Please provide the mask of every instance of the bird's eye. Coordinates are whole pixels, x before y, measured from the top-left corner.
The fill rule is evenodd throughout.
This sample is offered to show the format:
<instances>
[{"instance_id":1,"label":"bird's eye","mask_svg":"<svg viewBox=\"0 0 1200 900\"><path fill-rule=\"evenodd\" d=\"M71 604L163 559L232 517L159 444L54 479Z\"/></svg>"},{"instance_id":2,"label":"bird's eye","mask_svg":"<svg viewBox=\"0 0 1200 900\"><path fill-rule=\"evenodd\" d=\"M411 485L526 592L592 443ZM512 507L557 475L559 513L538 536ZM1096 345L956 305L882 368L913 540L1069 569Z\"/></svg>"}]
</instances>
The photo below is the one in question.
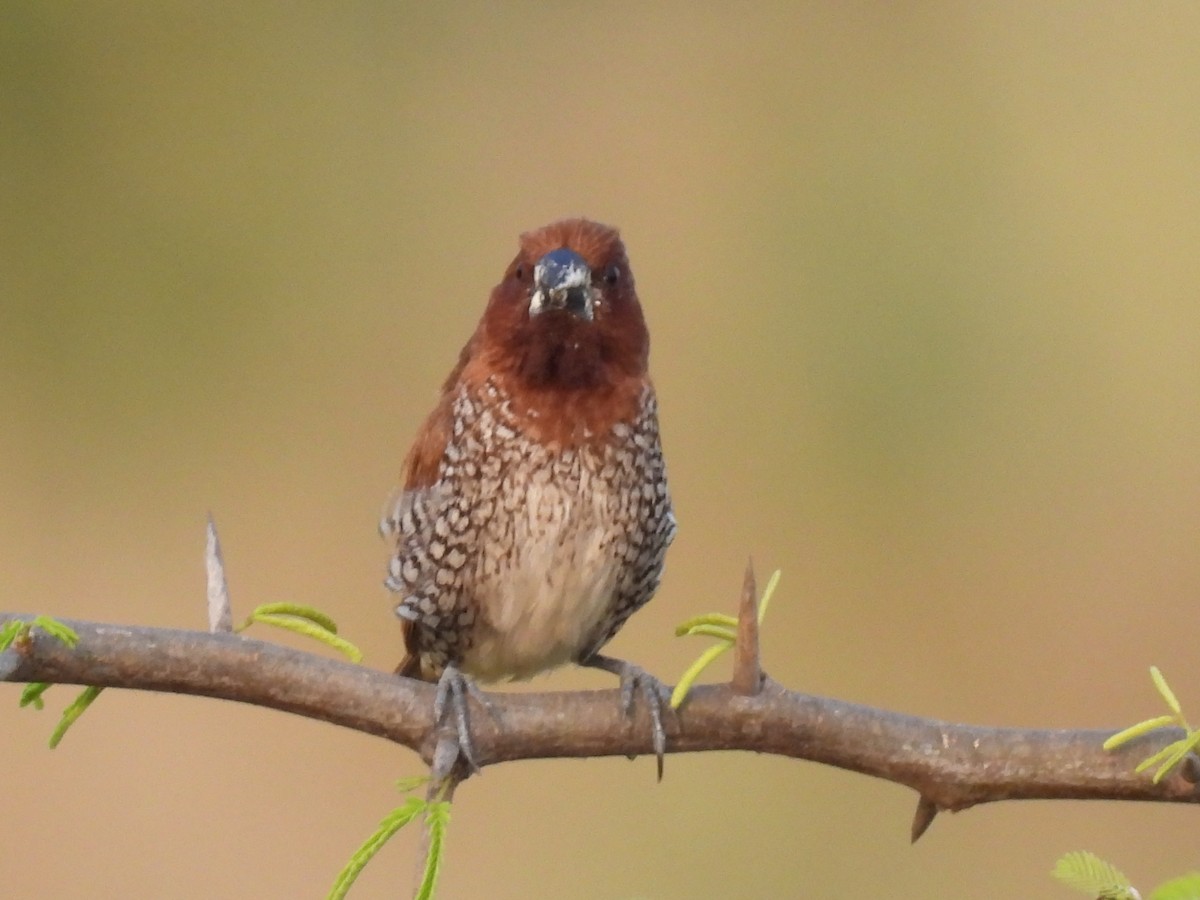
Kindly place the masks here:
<instances>
[{"instance_id":1,"label":"bird's eye","mask_svg":"<svg viewBox=\"0 0 1200 900\"><path fill-rule=\"evenodd\" d=\"M611 265L604 271L603 278L605 284L611 286L617 284L619 277L619 268L615 265Z\"/></svg>"},{"instance_id":2,"label":"bird's eye","mask_svg":"<svg viewBox=\"0 0 1200 900\"><path fill-rule=\"evenodd\" d=\"M515 278L519 281L523 281L525 278L525 266L522 264L518 264L513 273Z\"/></svg>"}]
</instances>

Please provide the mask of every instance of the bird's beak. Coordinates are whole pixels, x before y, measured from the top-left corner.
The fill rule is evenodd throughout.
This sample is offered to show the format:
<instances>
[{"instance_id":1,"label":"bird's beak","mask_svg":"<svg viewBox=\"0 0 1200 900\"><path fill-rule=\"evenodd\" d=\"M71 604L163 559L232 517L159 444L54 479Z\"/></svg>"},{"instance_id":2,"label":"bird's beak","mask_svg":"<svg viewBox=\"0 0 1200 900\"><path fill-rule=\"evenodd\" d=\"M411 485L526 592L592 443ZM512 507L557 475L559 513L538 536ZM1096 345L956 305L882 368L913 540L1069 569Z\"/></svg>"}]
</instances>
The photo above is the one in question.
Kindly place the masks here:
<instances>
[{"instance_id":1,"label":"bird's beak","mask_svg":"<svg viewBox=\"0 0 1200 900\"><path fill-rule=\"evenodd\" d=\"M544 255L534 268L534 288L530 301L529 310L530 316L536 316L548 311L558 309L564 310L586 321L593 320L594 306L590 268L582 256L567 248L560 248Z\"/></svg>"}]
</instances>

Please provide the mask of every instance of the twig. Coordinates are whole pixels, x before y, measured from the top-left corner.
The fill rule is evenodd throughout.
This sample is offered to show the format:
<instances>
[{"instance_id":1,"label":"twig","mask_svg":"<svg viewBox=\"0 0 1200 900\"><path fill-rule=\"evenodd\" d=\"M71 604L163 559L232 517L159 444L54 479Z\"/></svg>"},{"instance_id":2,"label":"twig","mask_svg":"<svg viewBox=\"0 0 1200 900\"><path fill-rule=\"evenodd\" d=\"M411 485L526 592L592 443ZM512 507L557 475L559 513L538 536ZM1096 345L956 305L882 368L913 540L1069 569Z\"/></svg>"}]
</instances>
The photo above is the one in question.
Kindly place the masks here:
<instances>
[{"instance_id":1,"label":"twig","mask_svg":"<svg viewBox=\"0 0 1200 900\"><path fill-rule=\"evenodd\" d=\"M1179 728L1162 728L1107 753L1100 745L1116 730L1034 730L954 724L788 691L766 677L755 696L736 695L728 685L695 687L673 735L669 751L747 750L815 761L907 785L939 810L960 810L985 802L1014 799L1101 799L1200 803L1200 789L1176 771L1156 785L1133 769L1139 760L1183 735ZM37 633L20 651L8 650L20 661L4 677L13 682L43 681L165 691L227 699L285 711L386 738L418 752L428 765L434 752L433 686L344 662L234 635L66 621L81 637L75 649ZM629 728L613 691L489 695L504 727L484 716L473 722L473 737L489 764L522 759L638 755L652 752L650 727Z\"/></svg>"}]
</instances>

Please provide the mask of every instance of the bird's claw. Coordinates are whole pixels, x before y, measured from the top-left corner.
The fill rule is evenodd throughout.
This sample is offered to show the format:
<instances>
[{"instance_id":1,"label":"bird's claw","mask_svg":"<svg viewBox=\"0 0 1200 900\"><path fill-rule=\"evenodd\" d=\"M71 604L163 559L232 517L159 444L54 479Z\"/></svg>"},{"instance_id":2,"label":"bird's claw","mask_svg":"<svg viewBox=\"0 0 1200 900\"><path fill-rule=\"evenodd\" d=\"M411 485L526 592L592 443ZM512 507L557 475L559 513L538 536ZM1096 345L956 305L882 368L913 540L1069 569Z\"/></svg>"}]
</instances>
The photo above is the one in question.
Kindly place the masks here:
<instances>
[{"instance_id":1,"label":"bird's claw","mask_svg":"<svg viewBox=\"0 0 1200 900\"><path fill-rule=\"evenodd\" d=\"M468 697L475 699L494 720L498 721L498 713L482 690L456 667L451 665L445 668L437 683L433 710L435 722L440 726L444 725L454 732L451 751L447 752L440 741L435 755L434 774L437 779L447 774L460 754L467 764L469 775L482 771L476 756L470 729Z\"/></svg>"},{"instance_id":2,"label":"bird's claw","mask_svg":"<svg viewBox=\"0 0 1200 900\"><path fill-rule=\"evenodd\" d=\"M658 780L662 781L666 743L666 734L663 722L663 708L668 708L670 691L662 682L637 665L621 660L596 654L586 661L585 665L603 669L619 676L621 681L619 700L622 712L627 718L632 715L635 693L640 693L646 704L651 721L652 735L652 744L656 758Z\"/></svg>"}]
</instances>

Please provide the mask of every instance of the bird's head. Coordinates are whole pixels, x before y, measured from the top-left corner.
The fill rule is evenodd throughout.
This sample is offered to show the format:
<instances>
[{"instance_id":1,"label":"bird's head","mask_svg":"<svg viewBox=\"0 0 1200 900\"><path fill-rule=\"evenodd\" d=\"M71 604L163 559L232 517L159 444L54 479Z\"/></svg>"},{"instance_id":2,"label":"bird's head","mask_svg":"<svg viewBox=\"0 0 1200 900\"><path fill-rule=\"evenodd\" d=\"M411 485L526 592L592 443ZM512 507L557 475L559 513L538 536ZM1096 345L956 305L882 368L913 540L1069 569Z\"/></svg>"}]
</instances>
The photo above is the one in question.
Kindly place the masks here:
<instances>
[{"instance_id":1,"label":"bird's head","mask_svg":"<svg viewBox=\"0 0 1200 900\"><path fill-rule=\"evenodd\" d=\"M519 251L492 294L477 337L481 344L478 348L495 368L518 378L524 385L537 388L587 388L625 376L644 376L647 366L649 339L623 244L616 229L583 219L562 220L521 236Z\"/></svg>"}]
</instances>

